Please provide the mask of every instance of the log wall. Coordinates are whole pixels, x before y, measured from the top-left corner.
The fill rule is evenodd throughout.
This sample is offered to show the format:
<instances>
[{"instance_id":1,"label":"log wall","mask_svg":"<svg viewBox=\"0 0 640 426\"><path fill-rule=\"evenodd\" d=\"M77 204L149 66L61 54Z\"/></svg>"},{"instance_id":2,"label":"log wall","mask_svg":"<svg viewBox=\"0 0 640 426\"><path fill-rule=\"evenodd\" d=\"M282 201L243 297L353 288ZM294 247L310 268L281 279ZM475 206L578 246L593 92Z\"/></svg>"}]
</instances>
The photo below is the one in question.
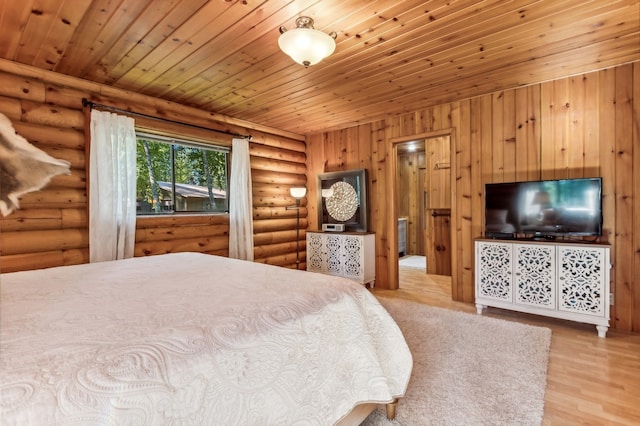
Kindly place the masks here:
<instances>
[{"instance_id":1,"label":"log wall","mask_svg":"<svg viewBox=\"0 0 640 426\"><path fill-rule=\"evenodd\" d=\"M296 212L285 207L296 203L289 193L289 187L306 185L306 161L304 137L137 94L6 61L0 61L0 112L9 117L17 131L34 145L51 155L71 162L71 176L56 176L48 186L40 191L27 194L21 198L20 209L5 218L0 217L0 271L8 272L83 263L89 260L86 138L85 127L87 114L82 105L82 98L149 115L227 132L251 135L250 154L253 181L254 261L293 268L296 264ZM173 215L153 217L138 217L134 256L154 255L173 252L194 251L228 256L229 215ZM218 140L229 145L231 136L154 120L137 120L142 126L199 138ZM306 199L301 207L301 268L305 268L305 231L307 224Z\"/></svg>"},{"instance_id":2,"label":"log wall","mask_svg":"<svg viewBox=\"0 0 640 426\"><path fill-rule=\"evenodd\" d=\"M640 62L613 68L450 103L347 129L307 136L308 174L310 178L318 173L356 168L368 168L372 185L370 231L376 232L376 287L398 288L396 219L393 201L397 195L393 177L396 171L394 141L411 140L413 135L432 134L451 134L452 214L452 296L457 301L474 302L474 238L481 235L483 222L483 187L487 182L603 176L604 234L600 241L611 243L612 257L611 286L615 302L611 310L612 327L623 330L640 331L640 185ZM316 212L310 208L310 229L316 229ZM308 197L314 200L315 188L312 183Z\"/></svg>"}]
</instances>

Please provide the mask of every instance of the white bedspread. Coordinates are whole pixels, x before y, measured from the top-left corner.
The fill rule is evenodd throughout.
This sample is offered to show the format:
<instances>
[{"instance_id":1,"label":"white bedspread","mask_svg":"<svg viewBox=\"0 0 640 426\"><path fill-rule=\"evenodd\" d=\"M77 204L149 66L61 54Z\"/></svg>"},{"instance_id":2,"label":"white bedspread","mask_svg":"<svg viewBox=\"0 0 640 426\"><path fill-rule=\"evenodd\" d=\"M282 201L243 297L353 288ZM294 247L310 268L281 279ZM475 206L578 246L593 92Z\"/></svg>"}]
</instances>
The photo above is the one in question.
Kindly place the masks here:
<instances>
[{"instance_id":1,"label":"white bedspread","mask_svg":"<svg viewBox=\"0 0 640 426\"><path fill-rule=\"evenodd\" d=\"M405 393L413 360L399 328L377 300L362 286L340 278L202 254L180 253L0 275L0 422L4 425L48 425L52 424L105 425L326 425L335 423L360 402L386 402Z\"/></svg>"}]
</instances>

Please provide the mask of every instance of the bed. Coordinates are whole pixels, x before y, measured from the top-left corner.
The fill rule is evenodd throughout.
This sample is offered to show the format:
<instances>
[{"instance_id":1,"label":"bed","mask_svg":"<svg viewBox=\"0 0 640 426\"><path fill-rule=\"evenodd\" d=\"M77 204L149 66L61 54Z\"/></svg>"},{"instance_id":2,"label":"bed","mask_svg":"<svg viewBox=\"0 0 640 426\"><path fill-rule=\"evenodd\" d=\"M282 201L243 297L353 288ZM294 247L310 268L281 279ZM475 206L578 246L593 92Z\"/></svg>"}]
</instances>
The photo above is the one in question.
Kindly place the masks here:
<instances>
[{"instance_id":1,"label":"bed","mask_svg":"<svg viewBox=\"0 0 640 426\"><path fill-rule=\"evenodd\" d=\"M360 421L375 404L392 403L406 391L412 367L412 356L396 323L367 289L346 279L199 253L178 253L123 260L0 274L0 406L3 425L81 424L200 425L332 425Z\"/></svg>"}]
</instances>

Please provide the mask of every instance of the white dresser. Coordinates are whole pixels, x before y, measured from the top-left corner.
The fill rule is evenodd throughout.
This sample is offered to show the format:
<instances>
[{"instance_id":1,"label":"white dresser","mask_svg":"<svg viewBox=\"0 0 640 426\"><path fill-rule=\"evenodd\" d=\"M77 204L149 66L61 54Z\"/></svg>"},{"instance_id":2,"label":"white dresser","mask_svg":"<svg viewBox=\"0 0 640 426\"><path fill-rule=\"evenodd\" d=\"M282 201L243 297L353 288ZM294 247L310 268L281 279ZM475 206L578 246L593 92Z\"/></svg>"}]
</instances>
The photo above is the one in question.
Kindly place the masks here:
<instances>
[{"instance_id":1,"label":"white dresser","mask_svg":"<svg viewBox=\"0 0 640 426\"><path fill-rule=\"evenodd\" d=\"M318 232L306 231L306 263L308 271L316 272L345 277L364 285L373 287L375 280L375 233L335 232Z\"/></svg>"},{"instance_id":2,"label":"white dresser","mask_svg":"<svg viewBox=\"0 0 640 426\"><path fill-rule=\"evenodd\" d=\"M610 249L608 245L592 244L578 244L508 240L475 240L475 298L477 311L480 315L485 307L490 306L559 318L596 325L599 337L605 337L609 326L610 298Z\"/></svg>"}]
</instances>

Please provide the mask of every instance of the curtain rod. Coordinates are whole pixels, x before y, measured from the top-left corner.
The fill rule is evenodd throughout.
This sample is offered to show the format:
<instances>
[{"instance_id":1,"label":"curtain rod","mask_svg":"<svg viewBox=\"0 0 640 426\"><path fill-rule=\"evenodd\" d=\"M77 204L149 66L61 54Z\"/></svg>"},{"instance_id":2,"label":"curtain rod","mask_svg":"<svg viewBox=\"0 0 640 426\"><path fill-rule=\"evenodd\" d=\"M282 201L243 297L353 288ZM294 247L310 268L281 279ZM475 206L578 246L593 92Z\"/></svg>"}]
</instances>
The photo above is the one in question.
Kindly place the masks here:
<instances>
[{"instance_id":1,"label":"curtain rod","mask_svg":"<svg viewBox=\"0 0 640 426\"><path fill-rule=\"evenodd\" d=\"M83 97L82 102L83 107L88 107L92 109L95 107L97 108L115 112L119 112L130 115L142 117L155 120L162 121L204 130L225 134L250 140L252 139L252 135L244 135L226 131L214 129L198 125L186 123L174 120L154 116L124 109L116 107L93 102Z\"/></svg>"}]
</instances>

